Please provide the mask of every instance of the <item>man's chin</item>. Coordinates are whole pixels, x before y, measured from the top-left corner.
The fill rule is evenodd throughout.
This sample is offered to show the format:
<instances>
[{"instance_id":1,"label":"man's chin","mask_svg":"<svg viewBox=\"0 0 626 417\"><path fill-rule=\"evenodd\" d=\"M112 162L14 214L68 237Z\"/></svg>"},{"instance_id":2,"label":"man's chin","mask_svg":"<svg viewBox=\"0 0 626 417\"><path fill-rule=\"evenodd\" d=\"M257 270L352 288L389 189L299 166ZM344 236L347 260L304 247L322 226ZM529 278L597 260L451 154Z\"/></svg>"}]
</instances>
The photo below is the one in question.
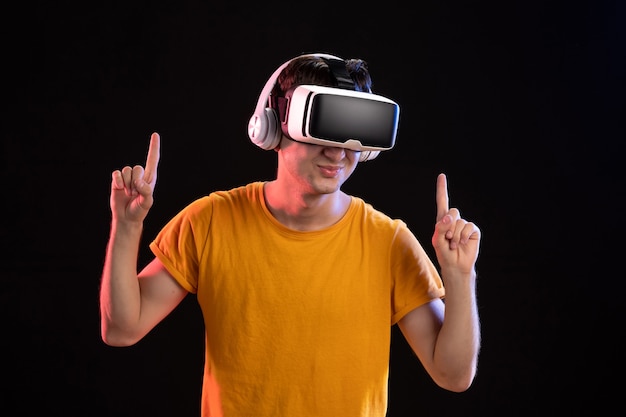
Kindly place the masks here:
<instances>
[{"instance_id":1,"label":"man's chin","mask_svg":"<svg viewBox=\"0 0 626 417\"><path fill-rule=\"evenodd\" d=\"M313 186L314 190L319 194L332 194L340 190L341 186L343 182L336 179L325 179L317 182Z\"/></svg>"}]
</instances>

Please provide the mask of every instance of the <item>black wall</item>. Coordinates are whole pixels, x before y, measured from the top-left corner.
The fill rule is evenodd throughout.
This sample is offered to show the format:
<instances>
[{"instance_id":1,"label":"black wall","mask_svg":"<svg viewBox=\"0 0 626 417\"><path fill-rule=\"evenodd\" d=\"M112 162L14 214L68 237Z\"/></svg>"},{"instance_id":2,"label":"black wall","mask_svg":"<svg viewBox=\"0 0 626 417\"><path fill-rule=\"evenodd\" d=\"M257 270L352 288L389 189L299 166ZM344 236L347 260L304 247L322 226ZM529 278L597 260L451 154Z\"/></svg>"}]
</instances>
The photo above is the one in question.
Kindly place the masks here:
<instances>
[{"instance_id":1,"label":"black wall","mask_svg":"<svg viewBox=\"0 0 626 417\"><path fill-rule=\"evenodd\" d=\"M397 148L359 166L345 188L389 214L407 221L431 254L430 239L435 217L434 182L439 171L448 173L451 203L483 229L478 288L483 330L483 348L476 383L464 394L445 393L431 382L394 327L391 364L389 417L413 416L538 415L599 415L620 405L624 318L621 290L624 273L624 184L626 5L617 1L465 1L381 2L350 8L351 4L329 3L251 4L172 0L159 2L29 2L2 12L3 105L1 163L2 192L0 288L4 384L0 403L14 416L197 416L202 365L202 322L192 296L138 345L120 350L102 344L99 332L98 287L110 219L108 202L111 170L144 161L151 131L162 133L162 153L154 206L147 220L140 262L148 260L147 243L167 220L191 200L207 193L275 175L275 154L255 147L247 138L247 124L265 81L279 64L303 52L322 52L368 60L376 92L394 99L402 106Z\"/></svg>"}]
</instances>

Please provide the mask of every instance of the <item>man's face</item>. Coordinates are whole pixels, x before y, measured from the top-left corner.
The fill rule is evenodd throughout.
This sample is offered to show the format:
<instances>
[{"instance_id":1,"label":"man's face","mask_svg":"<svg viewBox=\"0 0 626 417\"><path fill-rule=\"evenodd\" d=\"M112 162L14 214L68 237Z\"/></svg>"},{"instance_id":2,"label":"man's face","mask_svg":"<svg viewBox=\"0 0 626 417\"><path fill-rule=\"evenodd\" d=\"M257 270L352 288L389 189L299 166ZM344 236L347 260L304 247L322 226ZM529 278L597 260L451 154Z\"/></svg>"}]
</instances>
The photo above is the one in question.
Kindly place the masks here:
<instances>
[{"instance_id":1,"label":"man's face","mask_svg":"<svg viewBox=\"0 0 626 417\"><path fill-rule=\"evenodd\" d=\"M290 182L303 192L311 194L328 194L339 190L343 184L355 170L360 152L352 150L334 147L308 144L291 140L283 135L278 152L279 156L278 171L278 179Z\"/></svg>"}]
</instances>

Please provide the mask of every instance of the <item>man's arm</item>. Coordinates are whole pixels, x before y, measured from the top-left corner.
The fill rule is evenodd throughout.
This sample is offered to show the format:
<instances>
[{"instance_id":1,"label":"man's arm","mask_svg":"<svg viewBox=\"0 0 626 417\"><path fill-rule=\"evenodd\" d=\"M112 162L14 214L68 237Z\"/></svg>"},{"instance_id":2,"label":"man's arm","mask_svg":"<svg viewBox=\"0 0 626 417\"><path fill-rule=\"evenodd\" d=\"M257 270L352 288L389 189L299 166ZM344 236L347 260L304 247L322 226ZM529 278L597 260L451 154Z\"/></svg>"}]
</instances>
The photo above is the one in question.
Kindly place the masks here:
<instances>
[{"instance_id":1,"label":"man's arm","mask_svg":"<svg viewBox=\"0 0 626 417\"><path fill-rule=\"evenodd\" d=\"M110 204L112 213L110 236L106 252L100 288L101 333L103 341L108 344L118 346L126 346L136 343L167 315L184 297L187 293L166 270L158 259L154 260L137 275L138 250L143 230L143 222L153 203L153 192L156 181L161 139L157 133L152 133L145 170L142 166L125 167L112 173Z\"/></svg>"},{"instance_id":2,"label":"man's arm","mask_svg":"<svg viewBox=\"0 0 626 417\"><path fill-rule=\"evenodd\" d=\"M399 322L399 326L411 347L435 382L442 387L455 392L465 391L469 388L475 376L481 342L480 325L476 299L476 274L475 265L478 255L481 232L476 225L461 218L459 210L455 208L449 209L448 202L447 180L445 174L439 174L437 181L436 201L437 205L437 220L432 240L445 288L445 302L437 300L417 308L408 314Z\"/></svg>"},{"instance_id":3,"label":"man's arm","mask_svg":"<svg viewBox=\"0 0 626 417\"><path fill-rule=\"evenodd\" d=\"M463 288L454 288L446 287L445 305L442 300L435 300L410 312L399 321L398 325L407 341L434 382L443 388L456 392L461 392L466 390L471 386L476 372L480 345L480 326L474 290L474 283L469 283Z\"/></svg>"}]
</instances>

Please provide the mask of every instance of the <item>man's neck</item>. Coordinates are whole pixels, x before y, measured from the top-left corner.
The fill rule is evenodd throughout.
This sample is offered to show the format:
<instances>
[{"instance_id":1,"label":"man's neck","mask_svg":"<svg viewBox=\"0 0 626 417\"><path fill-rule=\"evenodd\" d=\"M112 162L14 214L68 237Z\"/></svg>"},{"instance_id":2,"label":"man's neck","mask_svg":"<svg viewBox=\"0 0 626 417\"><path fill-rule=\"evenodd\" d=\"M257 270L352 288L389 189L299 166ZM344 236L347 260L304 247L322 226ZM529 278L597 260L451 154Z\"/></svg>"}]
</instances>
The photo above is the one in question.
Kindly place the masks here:
<instances>
[{"instance_id":1,"label":"man's neck","mask_svg":"<svg viewBox=\"0 0 626 417\"><path fill-rule=\"evenodd\" d=\"M291 229L302 231L313 231L322 229L333 225L343 217L350 206L351 198L341 190L328 194L316 194L306 193L299 190L289 189L280 186L276 181L265 183L264 190L265 203L271 214L282 224Z\"/></svg>"}]
</instances>

